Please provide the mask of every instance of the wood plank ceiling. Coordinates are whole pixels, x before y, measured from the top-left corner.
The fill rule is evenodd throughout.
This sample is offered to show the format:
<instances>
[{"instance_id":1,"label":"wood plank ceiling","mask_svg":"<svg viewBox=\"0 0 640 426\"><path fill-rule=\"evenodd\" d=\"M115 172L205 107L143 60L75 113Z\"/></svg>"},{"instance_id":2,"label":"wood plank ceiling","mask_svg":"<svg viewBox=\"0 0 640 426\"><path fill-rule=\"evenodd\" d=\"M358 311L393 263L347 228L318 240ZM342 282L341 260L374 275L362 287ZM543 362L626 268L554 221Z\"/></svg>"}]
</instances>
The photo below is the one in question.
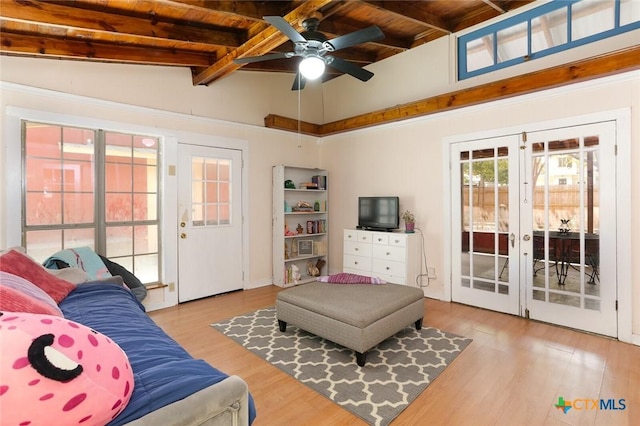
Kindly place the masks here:
<instances>
[{"instance_id":1,"label":"wood plank ceiling","mask_svg":"<svg viewBox=\"0 0 640 426\"><path fill-rule=\"evenodd\" d=\"M241 65L234 63L233 59L293 50L293 45L285 35L264 20L263 16L282 16L299 32L303 31L302 23L306 18L315 17L320 20L319 29L329 39L374 25L378 26L386 36L383 40L366 43L340 50L332 54L362 67L488 20L528 4L534 0L333 1L326 0L296 1L129 0L0 0L0 55L103 62L188 67L191 71L194 85L208 85L240 69L258 72L290 72L293 81L299 58L281 59ZM547 71L549 75L536 74L424 100L323 125L303 123L302 128L304 133L320 136L472 104L549 87L546 81L553 81L555 86L614 72L623 72L640 67L640 55L636 48L607 57ZM265 118L265 126L296 132L300 125L285 117L270 115ZM322 78L326 81L341 74L329 67ZM556 76L564 76L557 82Z\"/></svg>"},{"instance_id":2,"label":"wood plank ceiling","mask_svg":"<svg viewBox=\"0 0 640 426\"><path fill-rule=\"evenodd\" d=\"M319 30L330 39L373 25L379 26L386 36L380 41L367 43L339 51L334 56L351 61L361 67L403 52L438 38L490 19L534 0L457 0L405 1L219 1L197 0L0 0L0 54L93 61L189 67L192 71L194 85L207 85L240 69L291 73L293 78L300 58L282 59L243 65L236 65L232 59L293 50L292 44L286 36L263 20L263 16L283 16L297 31L303 31L302 20L311 17L320 18ZM330 79L341 74L330 67L323 78Z\"/></svg>"}]
</instances>

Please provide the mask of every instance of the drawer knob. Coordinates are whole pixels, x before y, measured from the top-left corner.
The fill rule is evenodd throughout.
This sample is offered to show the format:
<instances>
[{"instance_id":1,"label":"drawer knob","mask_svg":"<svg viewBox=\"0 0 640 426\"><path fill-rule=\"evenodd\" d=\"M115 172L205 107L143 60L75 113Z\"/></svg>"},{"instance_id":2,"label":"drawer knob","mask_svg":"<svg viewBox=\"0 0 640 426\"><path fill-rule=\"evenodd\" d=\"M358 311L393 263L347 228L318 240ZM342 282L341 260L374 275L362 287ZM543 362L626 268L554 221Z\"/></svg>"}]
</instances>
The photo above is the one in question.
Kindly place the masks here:
<instances>
[{"instance_id":1,"label":"drawer knob","mask_svg":"<svg viewBox=\"0 0 640 426\"><path fill-rule=\"evenodd\" d=\"M356 247L355 250L356 251L360 250Z\"/></svg>"},{"instance_id":2,"label":"drawer knob","mask_svg":"<svg viewBox=\"0 0 640 426\"><path fill-rule=\"evenodd\" d=\"M355 260L354 265L357 265L359 263L356 261Z\"/></svg>"},{"instance_id":3,"label":"drawer knob","mask_svg":"<svg viewBox=\"0 0 640 426\"><path fill-rule=\"evenodd\" d=\"M386 270L390 270L390 267L386 267Z\"/></svg>"},{"instance_id":4,"label":"drawer knob","mask_svg":"<svg viewBox=\"0 0 640 426\"><path fill-rule=\"evenodd\" d=\"M386 255L389 256L390 254L390 252L387 252Z\"/></svg>"},{"instance_id":5,"label":"drawer knob","mask_svg":"<svg viewBox=\"0 0 640 426\"><path fill-rule=\"evenodd\" d=\"M399 240L395 240L396 243L399 243Z\"/></svg>"}]
</instances>

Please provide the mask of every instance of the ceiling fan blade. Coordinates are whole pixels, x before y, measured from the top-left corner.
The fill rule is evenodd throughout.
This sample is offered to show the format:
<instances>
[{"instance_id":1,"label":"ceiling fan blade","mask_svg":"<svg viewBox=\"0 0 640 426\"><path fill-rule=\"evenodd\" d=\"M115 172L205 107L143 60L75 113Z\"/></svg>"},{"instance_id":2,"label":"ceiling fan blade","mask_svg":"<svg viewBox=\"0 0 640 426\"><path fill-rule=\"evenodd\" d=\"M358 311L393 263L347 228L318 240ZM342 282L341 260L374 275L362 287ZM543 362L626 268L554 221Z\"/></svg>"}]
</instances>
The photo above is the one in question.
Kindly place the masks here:
<instances>
[{"instance_id":1,"label":"ceiling fan blade","mask_svg":"<svg viewBox=\"0 0 640 426\"><path fill-rule=\"evenodd\" d=\"M261 56L248 57L242 58L237 58L233 60L234 63L239 64L244 64L264 61L278 59L287 58L294 55L287 53L277 52L279 53L274 53Z\"/></svg>"},{"instance_id":2,"label":"ceiling fan blade","mask_svg":"<svg viewBox=\"0 0 640 426\"><path fill-rule=\"evenodd\" d=\"M294 82L291 90L295 91L296 90L300 90L304 89L306 82L306 78L298 71L296 74Z\"/></svg>"},{"instance_id":3,"label":"ceiling fan blade","mask_svg":"<svg viewBox=\"0 0 640 426\"><path fill-rule=\"evenodd\" d=\"M279 16L264 16L263 19L275 27L288 37L292 41L295 43L305 43L308 41L299 33L283 18Z\"/></svg>"},{"instance_id":4,"label":"ceiling fan blade","mask_svg":"<svg viewBox=\"0 0 640 426\"><path fill-rule=\"evenodd\" d=\"M362 81L367 81L373 77L374 73L359 67L352 63L344 60L340 58L331 56L325 57L327 65L339 71L349 74L354 77Z\"/></svg>"},{"instance_id":5,"label":"ceiling fan blade","mask_svg":"<svg viewBox=\"0 0 640 426\"><path fill-rule=\"evenodd\" d=\"M342 49L366 42L380 40L384 38L384 34L378 26L372 26L344 35L343 35L327 41L322 45L326 46L328 45L333 49L328 49L331 51Z\"/></svg>"}]
</instances>

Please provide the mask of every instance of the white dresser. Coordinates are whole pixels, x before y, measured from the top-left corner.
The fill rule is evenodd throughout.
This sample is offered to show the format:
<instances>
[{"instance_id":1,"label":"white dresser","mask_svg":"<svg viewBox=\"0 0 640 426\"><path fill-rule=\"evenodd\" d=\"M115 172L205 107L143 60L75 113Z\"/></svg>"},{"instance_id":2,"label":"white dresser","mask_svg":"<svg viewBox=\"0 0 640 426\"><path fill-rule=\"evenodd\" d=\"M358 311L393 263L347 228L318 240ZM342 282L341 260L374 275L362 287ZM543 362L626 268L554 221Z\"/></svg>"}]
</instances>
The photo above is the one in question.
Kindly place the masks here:
<instances>
[{"instance_id":1,"label":"white dresser","mask_svg":"<svg viewBox=\"0 0 640 426\"><path fill-rule=\"evenodd\" d=\"M376 277L391 283L416 286L416 278L421 274L419 234L412 233L368 231L352 229L345 229L343 245L343 272Z\"/></svg>"}]
</instances>

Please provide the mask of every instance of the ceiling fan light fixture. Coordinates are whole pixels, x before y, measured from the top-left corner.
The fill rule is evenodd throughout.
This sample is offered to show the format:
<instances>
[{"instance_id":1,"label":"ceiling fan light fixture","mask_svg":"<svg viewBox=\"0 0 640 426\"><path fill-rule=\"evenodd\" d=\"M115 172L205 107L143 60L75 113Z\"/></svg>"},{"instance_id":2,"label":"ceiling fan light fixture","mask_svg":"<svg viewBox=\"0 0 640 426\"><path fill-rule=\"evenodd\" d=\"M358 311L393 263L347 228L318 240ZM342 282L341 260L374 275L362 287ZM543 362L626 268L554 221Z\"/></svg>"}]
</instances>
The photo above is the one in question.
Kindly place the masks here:
<instances>
[{"instance_id":1,"label":"ceiling fan light fixture","mask_svg":"<svg viewBox=\"0 0 640 426\"><path fill-rule=\"evenodd\" d=\"M300 62L299 67L300 72L306 79L310 80L314 80L320 77L324 72L325 68L325 64L324 60L317 56L307 56Z\"/></svg>"}]
</instances>

